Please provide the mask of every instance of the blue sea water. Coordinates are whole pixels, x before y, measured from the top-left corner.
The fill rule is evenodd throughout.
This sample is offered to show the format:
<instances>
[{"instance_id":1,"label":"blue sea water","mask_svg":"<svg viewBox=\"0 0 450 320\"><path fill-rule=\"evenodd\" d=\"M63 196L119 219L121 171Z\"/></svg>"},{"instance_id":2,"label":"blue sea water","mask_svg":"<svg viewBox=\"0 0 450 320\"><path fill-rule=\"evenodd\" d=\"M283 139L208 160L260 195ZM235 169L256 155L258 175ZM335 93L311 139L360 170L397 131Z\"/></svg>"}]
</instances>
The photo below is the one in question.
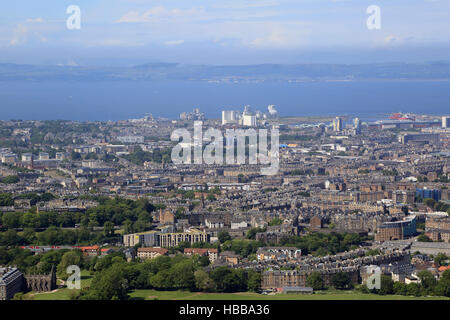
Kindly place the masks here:
<instances>
[{"instance_id":1,"label":"blue sea water","mask_svg":"<svg viewBox=\"0 0 450 320\"><path fill-rule=\"evenodd\" d=\"M116 120L140 117L148 113L161 117L178 118L180 113L198 107L210 118L220 118L222 109L231 109L242 110L244 105L250 105L253 110L266 111L267 105L275 104L281 116L330 115L357 115L364 119L377 118L381 114L401 111L405 112L435 114L450 114L450 81L388 81L378 80L376 81L279 83L274 82L256 83L215 83L182 81L146 82L0 82L0 120L15 119L62 119L83 121L88 120Z\"/></svg>"}]
</instances>

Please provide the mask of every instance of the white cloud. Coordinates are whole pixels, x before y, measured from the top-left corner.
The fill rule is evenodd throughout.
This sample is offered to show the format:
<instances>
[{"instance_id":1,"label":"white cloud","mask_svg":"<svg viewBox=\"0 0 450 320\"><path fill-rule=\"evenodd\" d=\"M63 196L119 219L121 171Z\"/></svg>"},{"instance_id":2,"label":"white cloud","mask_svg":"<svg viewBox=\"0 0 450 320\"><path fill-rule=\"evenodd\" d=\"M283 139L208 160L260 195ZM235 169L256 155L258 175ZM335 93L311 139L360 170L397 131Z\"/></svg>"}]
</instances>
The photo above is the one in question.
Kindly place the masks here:
<instances>
[{"instance_id":1,"label":"white cloud","mask_svg":"<svg viewBox=\"0 0 450 320\"><path fill-rule=\"evenodd\" d=\"M186 41L182 40L170 40L172 41L167 41L163 44L171 46L176 45L180 45L184 43Z\"/></svg>"},{"instance_id":2,"label":"white cloud","mask_svg":"<svg viewBox=\"0 0 450 320\"><path fill-rule=\"evenodd\" d=\"M8 46L15 46L23 44L27 42L31 36L39 39L40 42L45 43L49 40L44 36L37 30L37 26L34 24L40 24L45 21L40 17L38 18L30 18L26 20L22 23L17 24L13 32L12 39L9 40Z\"/></svg>"},{"instance_id":3,"label":"white cloud","mask_svg":"<svg viewBox=\"0 0 450 320\"><path fill-rule=\"evenodd\" d=\"M18 24L14 30L13 37L10 41L9 44L9 46L15 46L21 44L25 42L27 38L28 28L24 25L22 24Z\"/></svg>"},{"instance_id":4,"label":"white cloud","mask_svg":"<svg viewBox=\"0 0 450 320\"><path fill-rule=\"evenodd\" d=\"M28 23L43 23L44 21L44 19L39 17L37 18L30 18L25 21Z\"/></svg>"},{"instance_id":5,"label":"white cloud","mask_svg":"<svg viewBox=\"0 0 450 320\"><path fill-rule=\"evenodd\" d=\"M272 22L250 21L235 21L231 22L218 23L205 26L200 32L204 35L208 36L210 40L216 43L224 43L227 45L239 44L247 47L275 49L282 48L297 48L305 46L310 42L311 34L311 25L306 22L291 21L287 22Z\"/></svg>"},{"instance_id":6,"label":"white cloud","mask_svg":"<svg viewBox=\"0 0 450 320\"><path fill-rule=\"evenodd\" d=\"M239 1L241 2L237 3L234 1L229 1L223 2L219 4L213 5L213 8L222 9L241 9L256 8L269 7L278 6L281 4L277 1L273 0L256 0L250 1L246 0L248 1Z\"/></svg>"},{"instance_id":7,"label":"white cloud","mask_svg":"<svg viewBox=\"0 0 450 320\"><path fill-rule=\"evenodd\" d=\"M204 12L202 8L181 9L177 8L171 9L161 6L156 6L142 13L135 11L131 11L126 14L114 22L121 23L134 23L151 22L155 22L163 20L167 20L175 18L180 18L184 16L191 16L198 15Z\"/></svg>"},{"instance_id":8,"label":"white cloud","mask_svg":"<svg viewBox=\"0 0 450 320\"><path fill-rule=\"evenodd\" d=\"M286 30L278 28L271 31L266 35L262 37L259 37L249 42L250 47L266 48L288 48L301 46L303 41L302 37L295 33L290 32Z\"/></svg>"}]
</instances>

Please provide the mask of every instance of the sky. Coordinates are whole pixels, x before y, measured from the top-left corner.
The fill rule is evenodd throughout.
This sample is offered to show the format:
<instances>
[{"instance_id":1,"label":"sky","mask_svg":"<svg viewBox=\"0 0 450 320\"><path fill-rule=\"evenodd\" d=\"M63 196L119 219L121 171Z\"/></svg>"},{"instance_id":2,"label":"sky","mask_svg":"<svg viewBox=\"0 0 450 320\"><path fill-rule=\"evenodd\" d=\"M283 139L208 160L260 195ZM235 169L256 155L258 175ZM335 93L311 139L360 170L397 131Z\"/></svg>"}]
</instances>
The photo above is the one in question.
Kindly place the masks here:
<instances>
[{"instance_id":1,"label":"sky","mask_svg":"<svg viewBox=\"0 0 450 320\"><path fill-rule=\"evenodd\" d=\"M17 0L0 2L0 63L22 63L43 65L104 66L125 66L156 62L174 62L193 64L315 63L422 62L426 61L447 60L450 55L450 0L230 0L51 0ZM77 5L81 11L81 28L72 30L67 29L67 19L72 15L65 12L70 5ZM380 29L368 29L366 22L371 14L367 14L367 8L372 5L380 7Z\"/></svg>"}]
</instances>

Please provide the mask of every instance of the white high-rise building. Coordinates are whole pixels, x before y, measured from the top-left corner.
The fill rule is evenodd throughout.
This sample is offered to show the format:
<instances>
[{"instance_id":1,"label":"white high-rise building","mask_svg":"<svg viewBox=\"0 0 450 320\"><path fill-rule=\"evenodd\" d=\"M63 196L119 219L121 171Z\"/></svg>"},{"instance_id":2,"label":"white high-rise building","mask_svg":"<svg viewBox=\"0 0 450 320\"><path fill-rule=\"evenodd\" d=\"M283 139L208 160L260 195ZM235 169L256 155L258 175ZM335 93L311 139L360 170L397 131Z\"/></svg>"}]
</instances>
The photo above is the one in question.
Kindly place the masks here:
<instances>
[{"instance_id":1,"label":"white high-rise building","mask_svg":"<svg viewBox=\"0 0 450 320\"><path fill-rule=\"evenodd\" d=\"M361 120L358 118L354 118L354 121L353 119L355 133L358 134L361 132Z\"/></svg>"},{"instance_id":2,"label":"white high-rise building","mask_svg":"<svg viewBox=\"0 0 450 320\"><path fill-rule=\"evenodd\" d=\"M442 128L449 128L450 126L450 116L443 116L442 119Z\"/></svg>"},{"instance_id":3,"label":"white high-rise building","mask_svg":"<svg viewBox=\"0 0 450 320\"><path fill-rule=\"evenodd\" d=\"M245 126L255 127L257 124L256 116L252 114L244 114L243 116L243 120L242 124Z\"/></svg>"},{"instance_id":4,"label":"white high-rise building","mask_svg":"<svg viewBox=\"0 0 450 320\"><path fill-rule=\"evenodd\" d=\"M238 119L238 112L233 110L223 110L222 113L222 125L223 125L231 123L237 123Z\"/></svg>"},{"instance_id":5,"label":"white high-rise building","mask_svg":"<svg viewBox=\"0 0 450 320\"><path fill-rule=\"evenodd\" d=\"M256 115L251 111L250 106L246 105L245 107L244 105L244 111L242 117L242 125L247 126L253 127L256 126L257 121L256 119Z\"/></svg>"},{"instance_id":6,"label":"white high-rise building","mask_svg":"<svg viewBox=\"0 0 450 320\"><path fill-rule=\"evenodd\" d=\"M338 117L336 117L333 122L333 130L336 131L342 131L343 127L343 123L342 118Z\"/></svg>"}]
</instances>

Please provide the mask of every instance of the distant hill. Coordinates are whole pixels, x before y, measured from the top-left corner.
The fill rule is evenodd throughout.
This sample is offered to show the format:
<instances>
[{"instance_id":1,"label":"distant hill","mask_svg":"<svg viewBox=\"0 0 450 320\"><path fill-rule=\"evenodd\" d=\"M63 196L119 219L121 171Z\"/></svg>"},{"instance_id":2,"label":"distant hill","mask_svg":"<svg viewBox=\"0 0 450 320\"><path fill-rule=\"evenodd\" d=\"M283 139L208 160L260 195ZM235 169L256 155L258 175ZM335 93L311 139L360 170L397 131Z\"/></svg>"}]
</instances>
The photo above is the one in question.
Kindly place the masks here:
<instances>
[{"instance_id":1,"label":"distant hill","mask_svg":"<svg viewBox=\"0 0 450 320\"><path fill-rule=\"evenodd\" d=\"M346 65L342 64L285 64L231 65L222 66L216 65L191 65L175 63L151 63L130 67L95 67L73 66L42 66L24 65L5 63L0 65L0 81L98 81L114 81L119 80L142 81L180 80L224 82L230 81L234 82L249 81L255 82L272 81L345 81L370 79L387 80L450 80L450 62L409 63L390 63Z\"/></svg>"}]
</instances>

